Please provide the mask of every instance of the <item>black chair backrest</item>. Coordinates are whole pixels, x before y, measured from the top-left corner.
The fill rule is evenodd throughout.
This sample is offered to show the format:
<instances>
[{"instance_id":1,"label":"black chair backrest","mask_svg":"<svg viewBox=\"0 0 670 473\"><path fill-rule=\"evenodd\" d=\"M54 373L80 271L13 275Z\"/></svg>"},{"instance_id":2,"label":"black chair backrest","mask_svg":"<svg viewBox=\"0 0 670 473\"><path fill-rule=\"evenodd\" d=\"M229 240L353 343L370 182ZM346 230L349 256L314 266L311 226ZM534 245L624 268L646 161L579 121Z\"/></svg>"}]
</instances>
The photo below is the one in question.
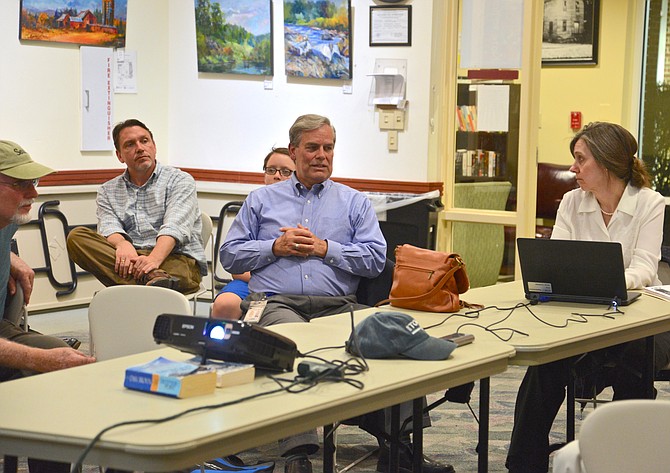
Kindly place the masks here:
<instances>
[{"instance_id":1,"label":"black chair backrest","mask_svg":"<svg viewBox=\"0 0 670 473\"><path fill-rule=\"evenodd\" d=\"M358 303L365 305L372 306L381 301L389 298L390 291L393 280L394 262L387 258L385 266L381 274L374 278L362 278L357 289L356 295Z\"/></svg>"},{"instance_id":2,"label":"black chair backrest","mask_svg":"<svg viewBox=\"0 0 670 473\"><path fill-rule=\"evenodd\" d=\"M232 214L237 214L244 202L240 201L232 201L227 203L222 207L218 217L213 259L212 264L212 270L215 282L226 283L230 281L217 277L216 270L219 261L219 250L222 242L224 223L226 216Z\"/></svg>"}]
</instances>

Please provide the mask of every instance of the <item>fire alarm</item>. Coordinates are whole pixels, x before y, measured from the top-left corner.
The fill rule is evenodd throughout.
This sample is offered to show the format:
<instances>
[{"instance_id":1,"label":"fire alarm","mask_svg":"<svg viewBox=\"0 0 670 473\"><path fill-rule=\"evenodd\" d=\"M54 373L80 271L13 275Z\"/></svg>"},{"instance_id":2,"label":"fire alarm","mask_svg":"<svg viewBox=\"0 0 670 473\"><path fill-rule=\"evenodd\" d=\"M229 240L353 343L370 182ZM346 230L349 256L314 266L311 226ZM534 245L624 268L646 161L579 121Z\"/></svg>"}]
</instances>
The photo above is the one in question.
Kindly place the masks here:
<instances>
[{"instance_id":1,"label":"fire alarm","mask_svg":"<svg viewBox=\"0 0 670 473\"><path fill-rule=\"evenodd\" d=\"M570 125L571 129L576 130L577 130L581 129L582 125L582 113L578 111L572 111L574 112L570 112Z\"/></svg>"}]
</instances>

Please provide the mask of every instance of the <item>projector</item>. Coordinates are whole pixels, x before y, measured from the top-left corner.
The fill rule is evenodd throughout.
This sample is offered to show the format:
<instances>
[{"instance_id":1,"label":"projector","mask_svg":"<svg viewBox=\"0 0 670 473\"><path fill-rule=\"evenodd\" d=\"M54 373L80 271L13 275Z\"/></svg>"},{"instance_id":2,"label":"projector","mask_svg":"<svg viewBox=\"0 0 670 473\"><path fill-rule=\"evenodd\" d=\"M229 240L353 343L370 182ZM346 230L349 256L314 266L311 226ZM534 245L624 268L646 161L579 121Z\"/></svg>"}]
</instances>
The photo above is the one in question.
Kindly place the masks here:
<instances>
[{"instance_id":1,"label":"projector","mask_svg":"<svg viewBox=\"0 0 670 473\"><path fill-rule=\"evenodd\" d=\"M154 340L158 343L174 347L182 351L199 355L206 359L213 359L231 362L254 364L257 368L275 371L292 371L295 358L298 353L296 344L291 340L261 327L238 320L208 319L207 318L172 314L162 314L157 317L153 329Z\"/></svg>"}]
</instances>

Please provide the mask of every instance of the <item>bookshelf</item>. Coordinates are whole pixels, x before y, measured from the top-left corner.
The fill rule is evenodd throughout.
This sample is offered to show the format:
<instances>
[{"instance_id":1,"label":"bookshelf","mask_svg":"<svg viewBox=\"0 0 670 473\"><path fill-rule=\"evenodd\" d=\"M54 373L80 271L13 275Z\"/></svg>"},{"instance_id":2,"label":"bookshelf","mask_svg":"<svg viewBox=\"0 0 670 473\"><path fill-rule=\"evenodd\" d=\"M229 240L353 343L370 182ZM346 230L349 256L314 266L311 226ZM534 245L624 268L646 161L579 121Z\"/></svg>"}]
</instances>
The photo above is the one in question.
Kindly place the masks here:
<instances>
[{"instance_id":1,"label":"bookshelf","mask_svg":"<svg viewBox=\"0 0 670 473\"><path fill-rule=\"evenodd\" d=\"M519 118L520 84L497 81L488 81L460 80L457 87L456 116L456 144L454 164L454 176L457 183L489 181L510 181L514 190L517 180L519 152Z\"/></svg>"},{"instance_id":2,"label":"bookshelf","mask_svg":"<svg viewBox=\"0 0 670 473\"><path fill-rule=\"evenodd\" d=\"M474 2L456 0L447 2L434 2L433 20L435 65L431 70L431 91L435 97L434 116L435 133L430 144L438 159L437 171L441 173L445 182L444 209L439 213L437 246L439 250L460 253L478 245L484 234L477 229L459 240L459 226L484 224L495 236L495 248L504 247L509 232L511 243L517 236L531 237L535 231L535 208L537 173L537 136L539 128L539 101L542 36L543 2L501 2L490 0ZM487 175L463 175L462 154L460 165L456 163L457 150L495 152L495 166L486 164ZM509 188L504 205L480 198L487 188ZM513 242L509 252L503 259L510 267L504 278L521 277ZM474 106L473 126L463 129L457 110L462 105ZM494 90L493 98L504 99L504 104L494 109L491 117L491 107L481 110L482 89L486 100ZM470 257L467 271L487 270L492 258L480 263ZM491 119L507 121L507 127L494 131L485 120ZM506 98L497 90L492 86L506 86ZM479 250L490 257L489 250ZM499 235L502 226L505 236ZM485 123L481 125L483 111Z\"/></svg>"}]
</instances>

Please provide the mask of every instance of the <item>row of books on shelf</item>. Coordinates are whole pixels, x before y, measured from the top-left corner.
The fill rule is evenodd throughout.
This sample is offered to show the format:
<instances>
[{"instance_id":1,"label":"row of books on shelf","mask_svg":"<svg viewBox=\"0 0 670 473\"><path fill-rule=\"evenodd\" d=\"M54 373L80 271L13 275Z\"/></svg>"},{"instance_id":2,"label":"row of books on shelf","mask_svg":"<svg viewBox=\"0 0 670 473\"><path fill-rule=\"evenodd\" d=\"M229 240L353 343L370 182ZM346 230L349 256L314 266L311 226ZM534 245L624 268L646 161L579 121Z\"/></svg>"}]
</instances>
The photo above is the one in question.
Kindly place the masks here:
<instances>
[{"instance_id":1,"label":"row of books on shelf","mask_svg":"<svg viewBox=\"0 0 670 473\"><path fill-rule=\"evenodd\" d=\"M456 176L491 177L502 175L501 170L502 165L499 154L494 151L488 151L480 149L471 150L460 149L456 150L455 167L455 172Z\"/></svg>"},{"instance_id":2,"label":"row of books on shelf","mask_svg":"<svg viewBox=\"0 0 670 473\"><path fill-rule=\"evenodd\" d=\"M470 131L472 132L477 131L477 113L475 105L457 105L456 108L457 119L459 131Z\"/></svg>"}]
</instances>

